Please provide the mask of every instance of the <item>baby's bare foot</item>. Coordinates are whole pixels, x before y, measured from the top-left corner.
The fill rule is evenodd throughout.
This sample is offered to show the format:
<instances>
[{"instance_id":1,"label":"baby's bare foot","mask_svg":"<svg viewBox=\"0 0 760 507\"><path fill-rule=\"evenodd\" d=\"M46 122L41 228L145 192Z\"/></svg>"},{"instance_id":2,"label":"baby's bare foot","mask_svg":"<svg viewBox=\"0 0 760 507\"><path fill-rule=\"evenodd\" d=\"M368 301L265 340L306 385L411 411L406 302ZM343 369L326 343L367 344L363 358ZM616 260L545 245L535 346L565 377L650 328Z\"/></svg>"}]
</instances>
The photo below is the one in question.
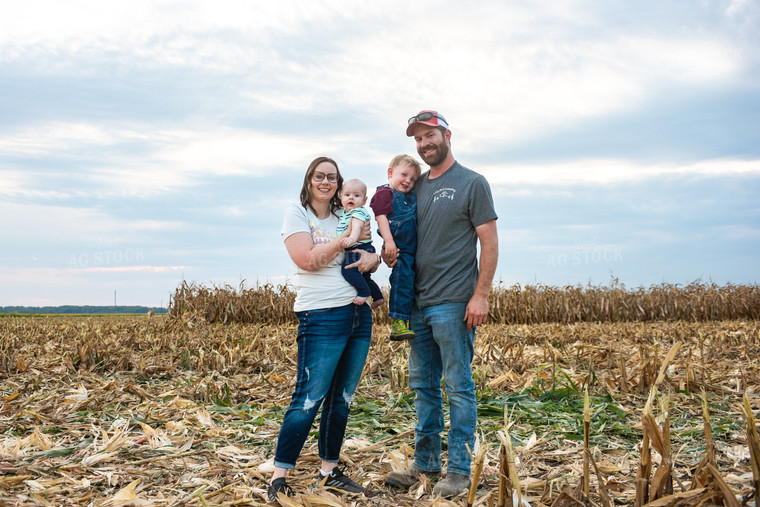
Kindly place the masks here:
<instances>
[{"instance_id":1,"label":"baby's bare foot","mask_svg":"<svg viewBox=\"0 0 760 507\"><path fill-rule=\"evenodd\" d=\"M382 299L377 299L379 300L373 300L373 301L370 306L372 310L384 304L386 300Z\"/></svg>"}]
</instances>

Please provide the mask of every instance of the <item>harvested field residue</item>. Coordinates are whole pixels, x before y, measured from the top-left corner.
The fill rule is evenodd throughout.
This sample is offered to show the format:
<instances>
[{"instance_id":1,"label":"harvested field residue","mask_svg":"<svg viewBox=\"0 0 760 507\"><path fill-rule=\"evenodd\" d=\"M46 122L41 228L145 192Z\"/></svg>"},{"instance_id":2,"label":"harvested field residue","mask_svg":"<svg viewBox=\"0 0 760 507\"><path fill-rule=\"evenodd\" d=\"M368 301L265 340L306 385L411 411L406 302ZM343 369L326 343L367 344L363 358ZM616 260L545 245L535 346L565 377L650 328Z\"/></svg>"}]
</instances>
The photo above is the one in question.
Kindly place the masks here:
<instances>
[{"instance_id":1,"label":"harvested field residue","mask_svg":"<svg viewBox=\"0 0 760 507\"><path fill-rule=\"evenodd\" d=\"M146 316L76 317L0 317L0 502L16 505L263 505L279 426L295 382L295 329L294 325L216 324ZM634 504L644 429L656 436L667 417L674 493L691 490L695 471L708 453L702 402L704 392L717 471L740 501L754 490L742 397L746 394L750 410L758 411L760 324L755 319L706 322L657 322L485 325L478 332L473 368L478 398L480 450L483 462L475 505L496 505L502 442L508 433L521 492L531 505L548 505L580 483L584 465L584 392L589 391L588 441L596 472L590 475L590 499L601 505L600 479L613 503ZM352 409L341 461L349 474L366 486L367 496L358 498L319 489L315 478L318 465L315 436L311 435L291 479L301 505L365 505L388 506L434 505L426 482L406 493L386 487L382 479L390 470L408 465L414 441L414 396L407 387L407 345L388 342L388 326L375 325L372 349ZM437 505L467 505L465 496ZM644 420L645 406L654 386L657 390ZM655 470L661 457L653 453Z\"/></svg>"}]
</instances>

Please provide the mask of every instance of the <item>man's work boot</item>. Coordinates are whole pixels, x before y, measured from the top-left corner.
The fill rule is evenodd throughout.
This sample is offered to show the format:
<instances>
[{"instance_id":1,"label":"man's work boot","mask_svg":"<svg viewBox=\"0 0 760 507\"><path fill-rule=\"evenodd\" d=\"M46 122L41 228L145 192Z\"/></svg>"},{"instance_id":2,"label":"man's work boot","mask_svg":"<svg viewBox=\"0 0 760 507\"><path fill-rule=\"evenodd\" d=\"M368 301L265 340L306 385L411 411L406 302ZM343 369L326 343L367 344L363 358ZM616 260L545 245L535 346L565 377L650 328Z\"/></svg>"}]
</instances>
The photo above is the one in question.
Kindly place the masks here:
<instances>
[{"instance_id":1,"label":"man's work boot","mask_svg":"<svg viewBox=\"0 0 760 507\"><path fill-rule=\"evenodd\" d=\"M447 473L445 478L438 482L433 489L433 496L441 496L445 498L451 498L469 490L470 484L471 484L470 477L467 475L451 472Z\"/></svg>"},{"instance_id":2,"label":"man's work boot","mask_svg":"<svg viewBox=\"0 0 760 507\"><path fill-rule=\"evenodd\" d=\"M424 474L429 478L439 477L440 472L430 472L422 471L412 464L407 470L400 472L392 472L388 473L385 479L385 483L399 488L408 489L419 481L420 474Z\"/></svg>"}]
</instances>

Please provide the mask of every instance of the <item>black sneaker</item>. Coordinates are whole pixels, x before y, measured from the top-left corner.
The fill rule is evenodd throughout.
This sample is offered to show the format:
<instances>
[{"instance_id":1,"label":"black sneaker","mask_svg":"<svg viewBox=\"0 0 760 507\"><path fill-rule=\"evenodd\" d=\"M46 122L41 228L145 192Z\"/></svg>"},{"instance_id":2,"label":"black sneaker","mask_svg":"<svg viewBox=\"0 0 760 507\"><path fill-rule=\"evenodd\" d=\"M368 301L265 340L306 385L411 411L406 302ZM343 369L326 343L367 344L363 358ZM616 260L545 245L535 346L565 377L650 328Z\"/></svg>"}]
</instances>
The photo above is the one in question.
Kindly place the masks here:
<instances>
[{"instance_id":1,"label":"black sneaker","mask_svg":"<svg viewBox=\"0 0 760 507\"><path fill-rule=\"evenodd\" d=\"M331 472L329 475L325 476L320 472L320 485L324 480L324 487L333 488L344 492L356 494L361 494L364 492L364 488L359 484L352 480L347 476L340 469L336 467Z\"/></svg>"},{"instance_id":2,"label":"black sneaker","mask_svg":"<svg viewBox=\"0 0 760 507\"><path fill-rule=\"evenodd\" d=\"M268 486L267 493L268 499L273 502L279 502L278 493L281 493L288 497L292 497L294 493L292 489L287 483L285 478L277 478Z\"/></svg>"}]
</instances>

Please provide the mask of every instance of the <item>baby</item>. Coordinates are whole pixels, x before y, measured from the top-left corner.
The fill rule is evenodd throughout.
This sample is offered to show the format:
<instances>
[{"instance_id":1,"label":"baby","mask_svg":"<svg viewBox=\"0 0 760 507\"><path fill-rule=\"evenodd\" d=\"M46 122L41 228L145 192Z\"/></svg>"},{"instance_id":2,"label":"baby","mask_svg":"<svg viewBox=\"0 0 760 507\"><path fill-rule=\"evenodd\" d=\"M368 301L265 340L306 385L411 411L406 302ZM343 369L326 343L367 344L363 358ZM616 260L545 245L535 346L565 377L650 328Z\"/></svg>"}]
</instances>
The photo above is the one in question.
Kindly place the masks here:
<instances>
[{"instance_id":1,"label":"baby","mask_svg":"<svg viewBox=\"0 0 760 507\"><path fill-rule=\"evenodd\" d=\"M346 266L358 261L361 255L356 250L364 250L375 254L375 250L371 243L371 239L359 240L363 224L371 219L370 215L364 206L367 199L367 187L360 179L352 179L344 182L340 195L341 202L344 210L339 219L336 235L341 236L345 231L349 231L348 235L341 240L342 245L345 249L345 257L341 269L342 276L357 290L357 295L353 302L358 305L364 304L371 295L372 299L371 309L384 304L384 297L378 285L373 281L369 272L365 273L358 272L358 268L346 269Z\"/></svg>"}]
</instances>

